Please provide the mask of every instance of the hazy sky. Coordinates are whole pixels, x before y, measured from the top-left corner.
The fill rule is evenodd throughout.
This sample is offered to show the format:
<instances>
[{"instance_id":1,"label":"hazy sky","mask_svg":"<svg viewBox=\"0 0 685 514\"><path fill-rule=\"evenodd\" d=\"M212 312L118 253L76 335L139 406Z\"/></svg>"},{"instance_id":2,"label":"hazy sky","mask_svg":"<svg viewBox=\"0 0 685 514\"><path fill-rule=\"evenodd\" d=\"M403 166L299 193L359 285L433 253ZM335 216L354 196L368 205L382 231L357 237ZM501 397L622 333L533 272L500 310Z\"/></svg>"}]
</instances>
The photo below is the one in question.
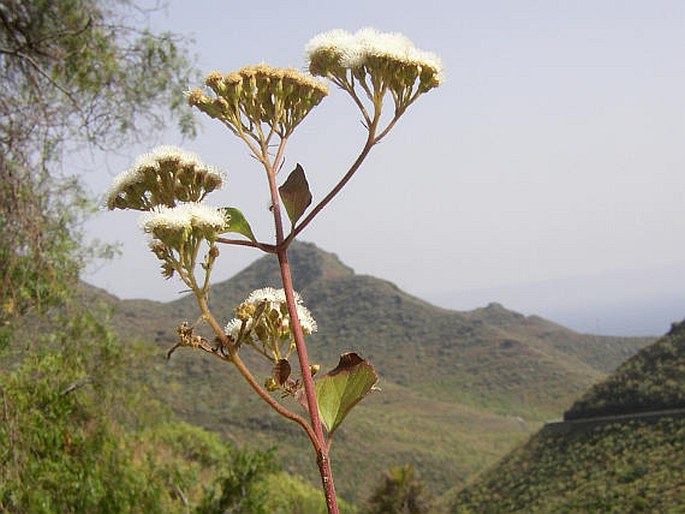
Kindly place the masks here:
<instances>
[{"instance_id":1,"label":"hazy sky","mask_svg":"<svg viewBox=\"0 0 685 514\"><path fill-rule=\"evenodd\" d=\"M515 310L549 316L572 325L569 312L585 309L585 320L593 320L598 331L619 332L604 325L602 312L628 304L647 303L663 314L656 329L685 316L685 40L685 2L660 0L358 1L335 2L293 1L235 2L171 0L167 13L153 16L154 26L192 36L202 74L215 69L227 71L258 62L304 69L304 45L314 35L337 27L352 31L366 26L406 34L419 48L440 54L445 64L446 82L413 105L388 138L376 147L350 186L301 236L334 253L357 271L391 280L407 291L443 305L467 310L496 300ZM317 200L341 176L361 146L365 133L349 97L335 90L300 126L287 148L287 170L301 162ZM238 206L248 216L262 241L272 237L263 171L248 156L246 148L215 121L205 119L198 139L183 143L175 130L150 137L150 147L159 142L182 145L228 173L227 187L207 198L212 204ZM123 242L124 256L100 268L87 279L123 298L173 299L182 288L180 282L164 282L133 215L119 211L103 214L88 229L102 240ZM108 156L86 178L96 192L101 190L147 146ZM227 279L259 255L255 250L224 248L214 279Z\"/></svg>"}]
</instances>

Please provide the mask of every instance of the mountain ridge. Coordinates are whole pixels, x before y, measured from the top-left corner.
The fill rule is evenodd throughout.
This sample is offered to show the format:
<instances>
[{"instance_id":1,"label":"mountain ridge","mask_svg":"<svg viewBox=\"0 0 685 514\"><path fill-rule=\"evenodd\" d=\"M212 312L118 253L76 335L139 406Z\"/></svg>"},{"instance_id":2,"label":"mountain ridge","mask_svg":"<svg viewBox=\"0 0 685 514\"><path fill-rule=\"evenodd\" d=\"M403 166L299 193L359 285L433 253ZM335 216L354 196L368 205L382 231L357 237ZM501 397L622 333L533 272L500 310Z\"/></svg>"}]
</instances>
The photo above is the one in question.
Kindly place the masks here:
<instances>
[{"instance_id":1,"label":"mountain ridge","mask_svg":"<svg viewBox=\"0 0 685 514\"><path fill-rule=\"evenodd\" d=\"M437 307L398 288L395 284L367 275L358 275L336 256L308 243L295 242L289 253L294 283L319 325L319 332L308 338L310 358L325 369L334 367L341 352L354 350L373 362L380 375L383 393L371 395L352 412L336 436L334 454L338 486L349 500L365 492L358 487L370 473L377 476L391 463L412 462L436 491L466 480L501 457L550 417L557 417L572 400L648 342L649 338L612 338L579 334L536 316L523 316L495 303L473 311L461 312ZM160 359L176 341L175 327L185 320L194 322L198 316L194 298L187 296L165 303L143 300L121 300L108 294L101 299L113 307L113 323L121 333L159 344L160 361L142 363L138 375L183 418L221 433L238 444L277 444L288 469L303 471L311 467L306 441L295 426L284 421L261 404L225 363L215 362L203 354L186 349L177 352L167 364ZM221 323L233 317L232 309L253 290L265 286L279 287L280 275L273 255L258 259L229 280L213 285L209 302ZM254 371L260 381L271 371L262 365Z\"/></svg>"}]
</instances>

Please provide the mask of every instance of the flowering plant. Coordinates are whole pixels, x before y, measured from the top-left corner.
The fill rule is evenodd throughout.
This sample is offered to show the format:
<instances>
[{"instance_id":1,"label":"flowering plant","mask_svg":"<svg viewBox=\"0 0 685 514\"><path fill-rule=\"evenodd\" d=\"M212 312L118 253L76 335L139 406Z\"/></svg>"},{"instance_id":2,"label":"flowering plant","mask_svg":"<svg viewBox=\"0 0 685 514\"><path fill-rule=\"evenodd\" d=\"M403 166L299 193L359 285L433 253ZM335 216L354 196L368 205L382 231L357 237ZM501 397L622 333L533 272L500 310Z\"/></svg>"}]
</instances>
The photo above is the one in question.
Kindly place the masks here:
<instances>
[{"instance_id":1,"label":"flowering plant","mask_svg":"<svg viewBox=\"0 0 685 514\"><path fill-rule=\"evenodd\" d=\"M329 514L338 512L329 456L332 435L352 408L374 387L378 379L372 364L353 353L343 354L336 368L314 380L320 366L310 363L304 338L317 330L317 323L293 287L288 255L289 245L356 173L373 146L385 137L405 111L421 95L440 85L443 69L439 57L417 49L406 37L366 28L352 34L338 29L314 37L306 46L309 74L264 65L247 66L230 73L211 72L205 79L205 89L193 89L186 94L189 104L226 126L232 134L242 139L264 170L269 187L271 212L275 229L275 242L259 241L242 212L234 207L215 208L204 203L205 196L223 185L222 173L202 163L195 155L167 145L138 158L133 167L116 177L106 196L108 209L131 209L143 211L139 227L151 236L150 249L162 263L162 275L167 278L177 275L195 295L201 315L195 324L183 323L177 328L179 340L169 354L179 347L197 348L234 365L256 393L278 413L300 425L308 436L315 451ZM282 165L285 146L299 124L328 94L327 79L347 93L360 111L368 137L355 161L328 194L310 209L313 199L303 167L298 164L279 187L275 175ZM219 255L219 244L248 246L277 255L283 289L266 288L255 291L235 309L235 318L222 327L209 306L210 275ZM272 372L261 385L240 356L244 349L251 349L271 364ZM299 398L309 419L287 408L273 393ZM212 342L194 331L199 323L208 323L216 337ZM294 380L290 360L294 352L298 359L300 376ZM383 116L384 104L389 97L393 103L393 113ZM283 221L284 210L290 221L290 232L286 234ZM198 268L198 259L202 248L207 250ZM224 236L229 232L239 235L237 239Z\"/></svg>"}]
</instances>

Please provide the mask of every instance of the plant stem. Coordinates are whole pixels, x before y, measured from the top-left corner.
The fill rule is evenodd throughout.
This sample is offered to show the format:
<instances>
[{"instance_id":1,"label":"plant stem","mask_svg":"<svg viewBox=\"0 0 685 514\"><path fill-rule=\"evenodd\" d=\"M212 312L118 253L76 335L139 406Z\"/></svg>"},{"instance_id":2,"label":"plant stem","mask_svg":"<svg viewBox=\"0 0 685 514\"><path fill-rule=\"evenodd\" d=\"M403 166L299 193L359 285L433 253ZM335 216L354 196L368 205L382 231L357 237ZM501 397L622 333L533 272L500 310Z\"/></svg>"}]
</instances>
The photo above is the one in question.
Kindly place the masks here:
<instances>
[{"instance_id":1,"label":"plant stem","mask_svg":"<svg viewBox=\"0 0 685 514\"><path fill-rule=\"evenodd\" d=\"M257 248L261 250L266 253L275 253L275 247L274 245L258 242L247 240L227 238L221 237L217 237L215 242L219 243L232 245L239 246L243 246Z\"/></svg>"},{"instance_id":2,"label":"plant stem","mask_svg":"<svg viewBox=\"0 0 685 514\"><path fill-rule=\"evenodd\" d=\"M321 476L324 493L329 514L338 514L338 508L328 453L328 447L324 437L318 409L305 341L297 313L289 264L287 258L287 250L283 248L277 252L285 294L289 312L291 325L295 340L309 414L311 421L311 425L321 446L317 449L317 463Z\"/></svg>"},{"instance_id":3,"label":"plant stem","mask_svg":"<svg viewBox=\"0 0 685 514\"><path fill-rule=\"evenodd\" d=\"M302 329L297 312L291 273L287 257L287 247L290 240L284 242L284 237L279 197L275 176L275 165L279 163L286 140L281 138L281 143L272 164L268 161L268 157L264 151L263 160L268 179L273 211L276 235L276 251L290 319L290 325L295 341L296 347L311 424L318 443L314 445L317 453L317 460L327 507L328 514L338 514L338 507L326 441L323 433L307 351Z\"/></svg>"}]
</instances>

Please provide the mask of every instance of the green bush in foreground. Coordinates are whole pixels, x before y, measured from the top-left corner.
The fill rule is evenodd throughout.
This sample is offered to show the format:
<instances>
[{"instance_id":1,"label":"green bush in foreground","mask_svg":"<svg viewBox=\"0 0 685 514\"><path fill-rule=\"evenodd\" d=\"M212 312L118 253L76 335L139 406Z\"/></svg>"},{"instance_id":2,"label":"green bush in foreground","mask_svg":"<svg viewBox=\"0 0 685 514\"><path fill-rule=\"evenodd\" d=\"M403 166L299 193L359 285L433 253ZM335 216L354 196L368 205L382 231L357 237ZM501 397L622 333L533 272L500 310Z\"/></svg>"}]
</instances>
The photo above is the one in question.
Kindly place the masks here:
<instances>
[{"instance_id":1,"label":"green bush in foreground","mask_svg":"<svg viewBox=\"0 0 685 514\"><path fill-rule=\"evenodd\" d=\"M1 416L0 421L0 511L19 513L105 512L110 513L236 512L285 514L298 511L286 509L298 497L294 492L289 496L271 486L276 468L270 451L238 450L215 434L195 426L177 421L137 382L125 380L133 361L145 358L147 350L132 342L123 348L107 328L88 313L79 310L59 317L52 324L43 319L43 336L30 332L30 337L15 333L11 346L29 348L11 371L6 368L20 356L4 354L0 383ZM297 478L291 478L292 484L302 487ZM320 492L317 499L324 505Z\"/></svg>"}]
</instances>

